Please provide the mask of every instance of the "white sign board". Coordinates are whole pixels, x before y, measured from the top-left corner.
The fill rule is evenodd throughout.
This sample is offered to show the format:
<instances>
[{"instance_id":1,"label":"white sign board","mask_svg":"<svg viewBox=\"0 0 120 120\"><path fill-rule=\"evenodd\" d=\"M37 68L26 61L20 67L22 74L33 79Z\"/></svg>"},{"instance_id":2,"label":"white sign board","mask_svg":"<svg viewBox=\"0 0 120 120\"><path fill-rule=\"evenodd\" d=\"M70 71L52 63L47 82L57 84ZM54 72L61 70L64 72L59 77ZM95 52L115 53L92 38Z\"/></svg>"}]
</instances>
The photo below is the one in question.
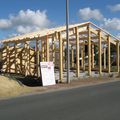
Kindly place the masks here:
<instances>
[{"instance_id":1,"label":"white sign board","mask_svg":"<svg viewBox=\"0 0 120 120\"><path fill-rule=\"evenodd\" d=\"M53 62L40 62L41 73L42 77L42 82L43 86L54 85L56 84L55 81L54 69L54 65Z\"/></svg>"}]
</instances>

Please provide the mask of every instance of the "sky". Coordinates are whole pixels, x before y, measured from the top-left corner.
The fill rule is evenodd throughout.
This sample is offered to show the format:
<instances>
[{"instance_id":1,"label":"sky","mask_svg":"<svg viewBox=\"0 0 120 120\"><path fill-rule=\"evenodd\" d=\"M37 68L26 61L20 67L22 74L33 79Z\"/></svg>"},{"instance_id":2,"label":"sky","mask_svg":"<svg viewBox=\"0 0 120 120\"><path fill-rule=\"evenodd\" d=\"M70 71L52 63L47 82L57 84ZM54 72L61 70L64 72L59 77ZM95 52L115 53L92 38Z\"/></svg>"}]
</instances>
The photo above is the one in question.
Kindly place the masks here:
<instances>
[{"instance_id":1,"label":"sky","mask_svg":"<svg viewBox=\"0 0 120 120\"><path fill-rule=\"evenodd\" d=\"M0 40L18 35L27 33L48 28L56 27L58 26L65 25L65 12L66 0L1 0L0 7ZM120 1L118 0L69 0L69 19L70 24L79 23L90 21L108 31L112 34L118 37L120 37Z\"/></svg>"}]
</instances>

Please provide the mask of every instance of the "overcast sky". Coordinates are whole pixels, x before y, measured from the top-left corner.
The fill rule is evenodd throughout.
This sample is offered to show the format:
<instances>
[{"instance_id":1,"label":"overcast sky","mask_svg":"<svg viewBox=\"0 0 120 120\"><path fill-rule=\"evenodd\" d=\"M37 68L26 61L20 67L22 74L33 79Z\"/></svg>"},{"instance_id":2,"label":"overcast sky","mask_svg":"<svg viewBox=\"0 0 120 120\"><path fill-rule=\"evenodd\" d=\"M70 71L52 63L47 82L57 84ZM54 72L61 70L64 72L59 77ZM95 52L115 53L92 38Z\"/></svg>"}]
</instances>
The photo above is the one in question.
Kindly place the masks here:
<instances>
[{"instance_id":1,"label":"overcast sky","mask_svg":"<svg viewBox=\"0 0 120 120\"><path fill-rule=\"evenodd\" d=\"M1 0L0 3L0 39L2 39L20 34L28 33L33 31L40 30L45 28L49 28L57 26L64 25L65 23L65 1L67 0ZM70 4L70 22L71 24L80 22L79 23L83 22L90 21L107 30L113 34L119 37L120 35L120 0L69 0Z\"/></svg>"}]
</instances>

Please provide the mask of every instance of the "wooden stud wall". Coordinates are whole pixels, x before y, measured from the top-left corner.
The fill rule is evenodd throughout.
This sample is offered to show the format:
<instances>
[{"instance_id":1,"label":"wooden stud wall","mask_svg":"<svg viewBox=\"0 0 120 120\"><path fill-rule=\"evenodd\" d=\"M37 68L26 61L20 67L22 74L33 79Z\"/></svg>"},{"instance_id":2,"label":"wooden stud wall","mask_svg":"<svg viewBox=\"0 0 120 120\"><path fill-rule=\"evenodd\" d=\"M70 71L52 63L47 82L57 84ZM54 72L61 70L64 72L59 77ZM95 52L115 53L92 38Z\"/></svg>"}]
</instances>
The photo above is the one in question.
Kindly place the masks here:
<instances>
[{"instance_id":1,"label":"wooden stud wall","mask_svg":"<svg viewBox=\"0 0 120 120\"><path fill-rule=\"evenodd\" d=\"M11 73L11 72L24 74L25 76L30 75L34 75L38 77L40 77L40 61L48 61L49 63L51 57L55 65L58 63L58 61L56 55L56 54L60 54L59 55L59 78L62 83L63 77L63 69L65 69L65 48L66 38L65 29L61 28L59 28L59 29L51 31L44 36L34 37L34 41L36 42L36 44L35 48L31 48L29 44L29 42L33 40L33 39L29 38L22 39L19 43L19 39L17 42L16 40L7 42L4 43L5 46L3 52L3 58L4 64L3 71L6 72ZM119 42L116 42L112 40L112 36L109 34L103 35L104 31L102 29L96 28L96 29L91 27L89 22L88 24L81 25L79 28L79 25L74 26L70 28L70 36L71 54L71 67L76 69L76 76L79 77L80 75L80 70L87 70L90 77L91 75L92 70L98 70L100 75L102 74L102 71L107 70L109 74L112 70L111 69L111 44L115 45L117 50L116 52L117 58L116 64L117 68L117 72L119 72L120 68L120 46ZM95 61L95 56L93 55L97 54L98 52L98 66L96 66ZM56 44L55 43L57 40L59 43L59 48L56 48ZM21 41L24 45L24 47L20 48L19 45ZM98 46L98 50L97 53L95 53L95 46ZM101 47L104 43L108 46L105 48ZM50 39L48 38L52 38L52 43L50 47ZM14 46L10 46L11 43L14 43ZM102 56L103 55L104 60L102 63ZM41 49L39 46L41 42ZM88 51L85 50L86 46ZM75 49L76 47L75 52L74 51L74 47ZM10 54L14 54L13 56ZM76 60L75 62L75 58L76 56ZM104 66L102 69L102 65ZM81 62L81 67L80 65ZM107 63L107 68L106 66Z\"/></svg>"}]
</instances>

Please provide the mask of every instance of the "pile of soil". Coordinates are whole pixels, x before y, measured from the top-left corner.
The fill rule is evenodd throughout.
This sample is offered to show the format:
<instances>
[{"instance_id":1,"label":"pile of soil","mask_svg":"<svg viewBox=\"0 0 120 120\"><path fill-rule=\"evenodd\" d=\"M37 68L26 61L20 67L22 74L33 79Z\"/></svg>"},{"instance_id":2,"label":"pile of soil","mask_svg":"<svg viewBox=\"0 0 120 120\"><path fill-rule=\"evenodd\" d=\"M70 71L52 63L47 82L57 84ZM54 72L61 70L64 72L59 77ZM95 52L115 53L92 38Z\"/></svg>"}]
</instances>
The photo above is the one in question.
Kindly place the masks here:
<instances>
[{"instance_id":1,"label":"pile of soil","mask_svg":"<svg viewBox=\"0 0 120 120\"><path fill-rule=\"evenodd\" d=\"M11 78L0 75L0 98L4 97L8 97L17 96L21 94L26 91L27 92L28 90L28 93L30 89L28 89L30 88L21 84L15 80L14 80Z\"/></svg>"}]
</instances>

